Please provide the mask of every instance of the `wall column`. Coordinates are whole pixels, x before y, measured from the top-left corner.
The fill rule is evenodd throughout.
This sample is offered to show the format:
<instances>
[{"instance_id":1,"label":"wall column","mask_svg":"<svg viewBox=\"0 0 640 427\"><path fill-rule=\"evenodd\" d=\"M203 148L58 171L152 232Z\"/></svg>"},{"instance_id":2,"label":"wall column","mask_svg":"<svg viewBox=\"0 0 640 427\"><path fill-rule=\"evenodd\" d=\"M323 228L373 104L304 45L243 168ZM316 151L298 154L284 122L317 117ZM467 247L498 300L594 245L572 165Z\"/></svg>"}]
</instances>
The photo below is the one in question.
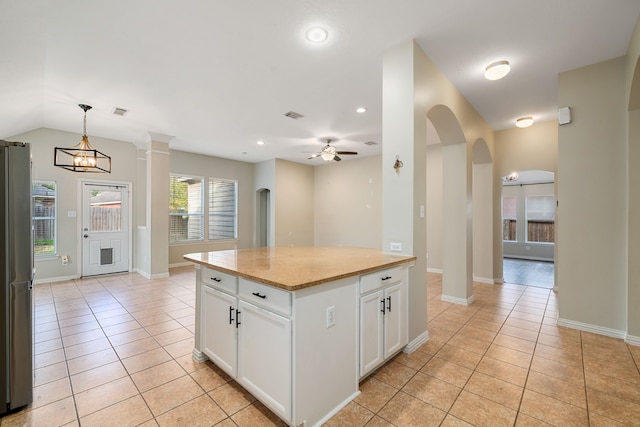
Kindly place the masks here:
<instances>
[{"instance_id":1,"label":"wall column","mask_svg":"<svg viewBox=\"0 0 640 427\"><path fill-rule=\"evenodd\" d=\"M402 244L402 252L393 252L417 257L415 266L409 269L409 342L408 351L414 349L428 339L427 325L426 264L426 219L420 215L421 205L425 210L426 202L426 112L416 101L424 88L420 81L426 74L424 69L427 59L425 53L412 41L384 53L383 61L383 143L382 152L383 222L382 251L389 253L391 242ZM403 161L403 166L397 172L393 167L396 159Z\"/></svg>"},{"instance_id":2,"label":"wall column","mask_svg":"<svg viewBox=\"0 0 640 427\"><path fill-rule=\"evenodd\" d=\"M147 147L146 158L146 230L144 243L148 257L148 277L153 278L168 277L169 253L169 217L168 213L169 201L169 141L174 137L166 135L149 132L149 139Z\"/></svg>"}]
</instances>

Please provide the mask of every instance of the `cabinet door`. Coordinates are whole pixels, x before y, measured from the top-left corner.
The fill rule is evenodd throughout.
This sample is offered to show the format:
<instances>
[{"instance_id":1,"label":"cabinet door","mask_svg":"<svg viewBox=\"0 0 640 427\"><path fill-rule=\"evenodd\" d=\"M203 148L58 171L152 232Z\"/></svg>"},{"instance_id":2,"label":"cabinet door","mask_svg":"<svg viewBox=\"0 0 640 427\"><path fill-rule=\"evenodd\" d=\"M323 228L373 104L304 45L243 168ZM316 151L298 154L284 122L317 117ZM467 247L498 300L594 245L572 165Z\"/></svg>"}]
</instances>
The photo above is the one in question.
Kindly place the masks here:
<instances>
[{"instance_id":1,"label":"cabinet door","mask_svg":"<svg viewBox=\"0 0 640 427\"><path fill-rule=\"evenodd\" d=\"M378 291L360 298L360 376L362 377L378 365L384 360L383 347L383 309L382 305L383 297L383 291Z\"/></svg>"},{"instance_id":2,"label":"cabinet door","mask_svg":"<svg viewBox=\"0 0 640 427\"><path fill-rule=\"evenodd\" d=\"M202 286L201 311L201 341L202 351L218 366L235 379L237 372L237 356L236 333L236 298L207 286Z\"/></svg>"},{"instance_id":3,"label":"cabinet door","mask_svg":"<svg viewBox=\"0 0 640 427\"><path fill-rule=\"evenodd\" d=\"M404 288L402 284L398 284L385 289L384 294L384 298L386 309L384 329L384 338L385 342L384 347L384 357L386 358L390 355L402 349L407 342L406 333L406 321L403 320L406 315L406 311L404 295Z\"/></svg>"},{"instance_id":4,"label":"cabinet door","mask_svg":"<svg viewBox=\"0 0 640 427\"><path fill-rule=\"evenodd\" d=\"M238 382L258 398L274 412L286 420L290 420L292 415L292 335L291 320L267 310L240 300L238 305L240 324L238 328Z\"/></svg>"}]
</instances>

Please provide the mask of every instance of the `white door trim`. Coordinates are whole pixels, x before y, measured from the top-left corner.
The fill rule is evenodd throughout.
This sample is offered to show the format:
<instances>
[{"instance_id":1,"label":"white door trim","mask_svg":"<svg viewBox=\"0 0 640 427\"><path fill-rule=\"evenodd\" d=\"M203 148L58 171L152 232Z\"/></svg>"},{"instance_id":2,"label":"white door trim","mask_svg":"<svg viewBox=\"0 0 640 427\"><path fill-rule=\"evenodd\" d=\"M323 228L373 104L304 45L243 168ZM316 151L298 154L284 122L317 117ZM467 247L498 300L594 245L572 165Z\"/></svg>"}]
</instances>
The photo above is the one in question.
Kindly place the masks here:
<instances>
[{"instance_id":1,"label":"white door trim","mask_svg":"<svg viewBox=\"0 0 640 427\"><path fill-rule=\"evenodd\" d=\"M77 267L77 277L82 277L82 247L83 243L82 218L83 207L82 202L84 184L107 185L124 185L128 186L128 212L129 218L127 230L129 250L128 257L128 272L133 271L133 248L132 244L133 240L133 203L132 199L133 189L133 183L129 181L105 180L91 179L78 179L77 200L76 206L78 214L76 219L77 241L76 247L77 249L76 253Z\"/></svg>"}]
</instances>

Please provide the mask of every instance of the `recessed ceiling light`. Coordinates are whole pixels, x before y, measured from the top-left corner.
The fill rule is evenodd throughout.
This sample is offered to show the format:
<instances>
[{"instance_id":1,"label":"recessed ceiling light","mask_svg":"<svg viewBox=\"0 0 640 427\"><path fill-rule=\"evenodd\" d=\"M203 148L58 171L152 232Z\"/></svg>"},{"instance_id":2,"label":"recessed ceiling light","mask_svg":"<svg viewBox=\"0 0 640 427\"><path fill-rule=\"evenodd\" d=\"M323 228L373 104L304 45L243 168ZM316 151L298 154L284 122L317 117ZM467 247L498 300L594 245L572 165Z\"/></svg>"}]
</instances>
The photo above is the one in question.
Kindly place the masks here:
<instances>
[{"instance_id":1,"label":"recessed ceiling light","mask_svg":"<svg viewBox=\"0 0 640 427\"><path fill-rule=\"evenodd\" d=\"M500 60L502 61L497 61L490 64L486 67L484 75L486 79L491 80L496 80L500 79L504 77L509 73L510 69L509 62L505 60Z\"/></svg>"},{"instance_id":2,"label":"recessed ceiling light","mask_svg":"<svg viewBox=\"0 0 640 427\"><path fill-rule=\"evenodd\" d=\"M367 108L363 107L358 107L356 110L357 113L365 113L367 110Z\"/></svg>"},{"instance_id":3,"label":"recessed ceiling light","mask_svg":"<svg viewBox=\"0 0 640 427\"><path fill-rule=\"evenodd\" d=\"M529 116L525 117L517 118L516 122L516 126L520 128L525 128L531 126L534 122L533 117Z\"/></svg>"},{"instance_id":4,"label":"recessed ceiling light","mask_svg":"<svg viewBox=\"0 0 640 427\"><path fill-rule=\"evenodd\" d=\"M266 143L262 140L258 140L260 141L257 141L257 145L263 145Z\"/></svg>"},{"instance_id":5,"label":"recessed ceiling light","mask_svg":"<svg viewBox=\"0 0 640 427\"><path fill-rule=\"evenodd\" d=\"M321 27L312 27L307 30L305 34L306 39L310 42L315 43L321 43L327 40L328 36L328 31Z\"/></svg>"}]
</instances>

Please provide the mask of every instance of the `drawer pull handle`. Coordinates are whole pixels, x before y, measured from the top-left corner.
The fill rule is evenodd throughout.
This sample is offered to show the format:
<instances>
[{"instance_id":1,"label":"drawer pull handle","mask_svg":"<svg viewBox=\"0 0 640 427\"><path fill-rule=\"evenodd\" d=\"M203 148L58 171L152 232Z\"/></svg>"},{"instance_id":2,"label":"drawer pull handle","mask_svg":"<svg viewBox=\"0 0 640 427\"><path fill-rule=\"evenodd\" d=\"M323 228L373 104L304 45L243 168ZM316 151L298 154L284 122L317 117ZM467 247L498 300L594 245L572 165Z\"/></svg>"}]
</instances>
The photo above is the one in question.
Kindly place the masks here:
<instances>
[{"instance_id":1,"label":"drawer pull handle","mask_svg":"<svg viewBox=\"0 0 640 427\"><path fill-rule=\"evenodd\" d=\"M391 312L391 296L388 296L387 299L388 304L387 307L388 312Z\"/></svg>"},{"instance_id":2,"label":"drawer pull handle","mask_svg":"<svg viewBox=\"0 0 640 427\"><path fill-rule=\"evenodd\" d=\"M234 319L233 316L234 309L233 306L230 306L229 317L229 324L233 324Z\"/></svg>"},{"instance_id":3,"label":"drawer pull handle","mask_svg":"<svg viewBox=\"0 0 640 427\"><path fill-rule=\"evenodd\" d=\"M381 301L380 299L381 305L381 311L383 314L384 315L386 314L385 307L385 301L383 298Z\"/></svg>"},{"instance_id":4,"label":"drawer pull handle","mask_svg":"<svg viewBox=\"0 0 640 427\"><path fill-rule=\"evenodd\" d=\"M382 277L381 280L384 281L388 280L392 278L392 276L384 276L386 277Z\"/></svg>"},{"instance_id":5,"label":"drawer pull handle","mask_svg":"<svg viewBox=\"0 0 640 427\"><path fill-rule=\"evenodd\" d=\"M211 281L212 280L219 283L220 281L221 283L221 279L220 279L216 277L211 277Z\"/></svg>"},{"instance_id":6,"label":"drawer pull handle","mask_svg":"<svg viewBox=\"0 0 640 427\"><path fill-rule=\"evenodd\" d=\"M266 299L267 295L262 295L258 292L255 292L251 294L253 295L260 298L265 299Z\"/></svg>"},{"instance_id":7,"label":"drawer pull handle","mask_svg":"<svg viewBox=\"0 0 640 427\"><path fill-rule=\"evenodd\" d=\"M236 328L238 328L241 323L239 320L240 320L240 317L241 311L235 310L236 312Z\"/></svg>"}]
</instances>

